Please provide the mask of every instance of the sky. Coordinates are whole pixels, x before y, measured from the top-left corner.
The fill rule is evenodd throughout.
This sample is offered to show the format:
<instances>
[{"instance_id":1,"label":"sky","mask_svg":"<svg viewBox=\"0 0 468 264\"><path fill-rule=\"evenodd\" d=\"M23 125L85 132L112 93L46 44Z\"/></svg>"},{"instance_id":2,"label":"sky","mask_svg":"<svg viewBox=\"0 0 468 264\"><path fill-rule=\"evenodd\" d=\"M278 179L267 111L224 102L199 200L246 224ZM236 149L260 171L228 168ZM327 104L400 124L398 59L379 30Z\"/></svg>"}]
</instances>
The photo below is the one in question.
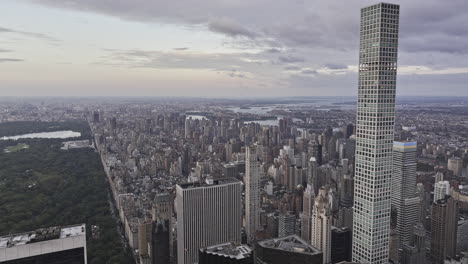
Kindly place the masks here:
<instances>
[{"instance_id":1,"label":"sky","mask_svg":"<svg viewBox=\"0 0 468 264\"><path fill-rule=\"evenodd\" d=\"M357 94L357 75L360 9L378 1L358 0L347 1L339 0L1 0L0 5L0 96L185 96L210 97L352 96ZM405 0L389 2L401 5L397 95L452 96L468 96L468 0Z\"/></svg>"}]
</instances>

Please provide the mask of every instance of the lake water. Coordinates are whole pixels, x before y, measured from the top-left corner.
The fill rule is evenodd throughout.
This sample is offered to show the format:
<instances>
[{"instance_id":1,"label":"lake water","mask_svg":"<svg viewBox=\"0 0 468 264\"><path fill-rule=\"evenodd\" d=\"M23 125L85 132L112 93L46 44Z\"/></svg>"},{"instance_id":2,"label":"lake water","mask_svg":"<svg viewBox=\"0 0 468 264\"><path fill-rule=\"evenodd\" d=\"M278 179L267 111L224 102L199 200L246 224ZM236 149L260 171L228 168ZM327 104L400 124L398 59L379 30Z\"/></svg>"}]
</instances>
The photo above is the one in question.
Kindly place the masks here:
<instances>
[{"instance_id":1,"label":"lake water","mask_svg":"<svg viewBox=\"0 0 468 264\"><path fill-rule=\"evenodd\" d=\"M68 130L69 131L62 131L46 132L36 133L26 134L14 136L9 136L0 138L0 140L15 140L27 138L49 138L47 139L56 138L63 139L67 138L71 138L80 137L82 133Z\"/></svg>"}]
</instances>

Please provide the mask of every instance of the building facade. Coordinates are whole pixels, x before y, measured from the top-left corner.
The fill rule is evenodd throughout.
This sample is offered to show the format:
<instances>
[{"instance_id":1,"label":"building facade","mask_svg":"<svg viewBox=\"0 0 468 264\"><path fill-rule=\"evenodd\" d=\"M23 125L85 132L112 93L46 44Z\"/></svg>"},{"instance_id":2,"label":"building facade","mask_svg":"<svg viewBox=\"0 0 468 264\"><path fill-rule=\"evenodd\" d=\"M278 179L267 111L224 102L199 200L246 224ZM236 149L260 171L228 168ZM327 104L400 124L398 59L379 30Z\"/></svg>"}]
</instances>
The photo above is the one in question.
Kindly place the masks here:
<instances>
[{"instance_id":1,"label":"building facade","mask_svg":"<svg viewBox=\"0 0 468 264\"><path fill-rule=\"evenodd\" d=\"M255 240L255 236L260 227L260 164L258 154L259 149L257 145L253 145L246 148L246 157L245 188L245 227L247 235L247 241L251 242Z\"/></svg>"},{"instance_id":2,"label":"building facade","mask_svg":"<svg viewBox=\"0 0 468 264\"><path fill-rule=\"evenodd\" d=\"M351 257L352 253L351 249L352 247L352 233L350 228L345 227L341 228L337 228L333 227L331 235L332 235L331 244L331 263L337 263L345 261L351 261Z\"/></svg>"},{"instance_id":3,"label":"building facade","mask_svg":"<svg viewBox=\"0 0 468 264\"><path fill-rule=\"evenodd\" d=\"M313 188L311 184L308 184L306 190L304 191L303 198L303 209L302 216L301 237L302 239L309 243L311 242L311 236L310 238L311 233L312 213L313 206L314 204L315 196Z\"/></svg>"},{"instance_id":4,"label":"building facade","mask_svg":"<svg viewBox=\"0 0 468 264\"><path fill-rule=\"evenodd\" d=\"M180 184L176 186L177 237L177 256L178 264L190 264L198 262L199 249L209 246L223 243L234 242L239 243L241 239L241 190L242 192L241 182L232 178L226 178L224 179L209 180L202 182Z\"/></svg>"},{"instance_id":5,"label":"building facade","mask_svg":"<svg viewBox=\"0 0 468 264\"><path fill-rule=\"evenodd\" d=\"M356 140L355 196L354 205L353 242L353 262L380 264L387 263L389 256L389 239L391 200L392 148L394 136L395 104L399 19L399 5L381 3L361 9L359 69Z\"/></svg>"},{"instance_id":6,"label":"building facade","mask_svg":"<svg viewBox=\"0 0 468 264\"><path fill-rule=\"evenodd\" d=\"M394 142L393 149L393 163L392 186L392 195L391 197L392 207L397 213L397 233L398 239L397 248L402 248L404 244L409 245L411 241L413 233L413 226L419 221L419 211L420 199L416 191L416 158L417 142Z\"/></svg>"},{"instance_id":7,"label":"building facade","mask_svg":"<svg viewBox=\"0 0 468 264\"><path fill-rule=\"evenodd\" d=\"M328 189L324 187L321 187L315 199L311 223L311 245L320 250L323 254L323 263L326 264L331 263L331 237L332 215L329 197Z\"/></svg>"}]
</instances>

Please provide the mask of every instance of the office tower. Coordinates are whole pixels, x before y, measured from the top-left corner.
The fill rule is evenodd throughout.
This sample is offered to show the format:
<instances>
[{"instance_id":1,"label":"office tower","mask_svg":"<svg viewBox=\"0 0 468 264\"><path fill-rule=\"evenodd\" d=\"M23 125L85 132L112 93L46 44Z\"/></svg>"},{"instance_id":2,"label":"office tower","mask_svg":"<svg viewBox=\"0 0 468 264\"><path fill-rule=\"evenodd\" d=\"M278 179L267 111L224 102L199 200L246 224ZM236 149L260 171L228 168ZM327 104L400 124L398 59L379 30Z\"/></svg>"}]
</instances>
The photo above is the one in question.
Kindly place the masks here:
<instances>
[{"instance_id":1,"label":"office tower","mask_svg":"<svg viewBox=\"0 0 468 264\"><path fill-rule=\"evenodd\" d=\"M351 261L352 250L352 234L351 229L345 227L341 228L332 227L331 237L331 263L338 263L344 261Z\"/></svg>"},{"instance_id":2,"label":"office tower","mask_svg":"<svg viewBox=\"0 0 468 264\"><path fill-rule=\"evenodd\" d=\"M450 193L450 183L447 181L441 181L443 182L439 182L435 183L434 188L434 199L433 201L434 203L441 199L444 199L446 195L449 195Z\"/></svg>"},{"instance_id":3,"label":"office tower","mask_svg":"<svg viewBox=\"0 0 468 264\"><path fill-rule=\"evenodd\" d=\"M251 248L246 245L237 244L233 243L225 243L223 244L215 245L205 248L200 249L199 256L199 260L198 264L253 264L253 253Z\"/></svg>"},{"instance_id":4,"label":"office tower","mask_svg":"<svg viewBox=\"0 0 468 264\"><path fill-rule=\"evenodd\" d=\"M86 228L84 224L79 225L60 227L54 227L39 229L34 231L16 234L0 237L0 263L24 263L47 264L60 264L64 263L79 264L87 264L86 243Z\"/></svg>"},{"instance_id":5,"label":"office tower","mask_svg":"<svg viewBox=\"0 0 468 264\"><path fill-rule=\"evenodd\" d=\"M176 186L177 235L177 254L178 264L191 264L198 261L198 252L200 248L223 243L231 242L235 242L239 243L241 238L241 182L233 178L217 179L215 180L207 178L206 182L201 182L180 184Z\"/></svg>"},{"instance_id":6,"label":"office tower","mask_svg":"<svg viewBox=\"0 0 468 264\"><path fill-rule=\"evenodd\" d=\"M285 214L280 214L278 218L278 237L283 237L295 234L295 231L296 219L295 215L290 212L286 212Z\"/></svg>"},{"instance_id":7,"label":"office tower","mask_svg":"<svg viewBox=\"0 0 468 264\"><path fill-rule=\"evenodd\" d=\"M405 244L409 244L412 236L413 226L418 222L419 218L419 214L420 198L416 196L412 198L404 199L397 214L397 228L399 240L400 245Z\"/></svg>"},{"instance_id":8,"label":"office tower","mask_svg":"<svg viewBox=\"0 0 468 264\"><path fill-rule=\"evenodd\" d=\"M254 254L254 264L283 264L287 263L302 264L322 264L322 252L295 235L285 237L260 241L256 243Z\"/></svg>"},{"instance_id":9,"label":"office tower","mask_svg":"<svg viewBox=\"0 0 468 264\"><path fill-rule=\"evenodd\" d=\"M415 197L416 193L416 158L417 142L394 142L393 147L393 161L392 188L391 190L392 194L391 200L392 206L399 210L402 204L405 199Z\"/></svg>"},{"instance_id":10,"label":"office tower","mask_svg":"<svg viewBox=\"0 0 468 264\"><path fill-rule=\"evenodd\" d=\"M463 168L463 161L461 158L457 157L452 157L448 159L447 169L453 172L453 175L458 176L462 176Z\"/></svg>"},{"instance_id":11,"label":"office tower","mask_svg":"<svg viewBox=\"0 0 468 264\"><path fill-rule=\"evenodd\" d=\"M397 212L397 227L398 241L397 248L400 248L404 244L409 244L411 240L413 227L418 220L420 200L416 192L416 158L417 142L394 142L393 149L393 163L392 186L391 185L392 194L391 198L392 206Z\"/></svg>"},{"instance_id":12,"label":"office tower","mask_svg":"<svg viewBox=\"0 0 468 264\"><path fill-rule=\"evenodd\" d=\"M324 187L321 187L314 202L311 225L311 245L320 250L323 254L323 263L325 264L330 263L331 259L331 217L332 215L328 189Z\"/></svg>"},{"instance_id":13,"label":"office tower","mask_svg":"<svg viewBox=\"0 0 468 264\"><path fill-rule=\"evenodd\" d=\"M378 264L387 262L389 257L390 197L392 165L392 146L394 135L395 103L399 19L399 6L394 4L380 3L361 9L360 42L358 94L356 138L356 157L353 238L353 261L357 262Z\"/></svg>"},{"instance_id":14,"label":"office tower","mask_svg":"<svg viewBox=\"0 0 468 264\"><path fill-rule=\"evenodd\" d=\"M311 241L311 236L310 238L311 230L312 210L313 210L315 195L313 188L311 184L308 184L306 190L304 191L303 198L303 205L301 233L301 238L308 243L312 242Z\"/></svg>"},{"instance_id":15,"label":"office tower","mask_svg":"<svg viewBox=\"0 0 468 264\"><path fill-rule=\"evenodd\" d=\"M244 182L245 184L245 227L247 235L247 240L249 243L255 240L256 234L260 227L260 164L258 156L258 145L254 145L247 147L246 152L246 170Z\"/></svg>"},{"instance_id":16,"label":"office tower","mask_svg":"<svg viewBox=\"0 0 468 264\"><path fill-rule=\"evenodd\" d=\"M152 233L151 254L152 264L165 264L170 263L171 256L173 251L173 247L172 230L171 222L173 211L173 204L172 199L170 195L166 193L162 194L157 194L155 197L153 206L152 211Z\"/></svg>"},{"instance_id":17,"label":"office tower","mask_svg":"<svg viewBox=\"0 0 468 264\"><path fill-rule=\"evenodd\" d=\"M457 228L458 226L458 216L459 206L458 202L451 197L447 196L443 199L440 199L433 203L432 207L431 228L431 259L434 264L443 263L446 257L454 258L456 254Z\"/></svg>"}]
</instances>

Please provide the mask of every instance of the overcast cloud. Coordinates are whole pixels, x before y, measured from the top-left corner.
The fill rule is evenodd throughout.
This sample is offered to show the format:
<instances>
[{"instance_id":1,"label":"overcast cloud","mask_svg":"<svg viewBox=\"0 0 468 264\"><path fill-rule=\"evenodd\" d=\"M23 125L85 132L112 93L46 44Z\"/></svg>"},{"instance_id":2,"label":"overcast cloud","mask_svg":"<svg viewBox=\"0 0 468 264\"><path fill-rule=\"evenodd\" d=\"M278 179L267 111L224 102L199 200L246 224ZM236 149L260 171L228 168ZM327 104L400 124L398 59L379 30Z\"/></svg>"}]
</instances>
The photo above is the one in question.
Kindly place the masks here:
<instances>
[{"instance_id":1,"label":"overcast cloud","mask_svg":"<svg viewBox=\"0 0 468 264\"><path fill-rule=\"evenodd\" d=\"M192 48L175 42L171 52L157 50L119 49L112 47L103 47L101 56L96 58L93 64L137 68L203 69L244 80L255 80L257 86L266 86L273 90L272 94L282 94L281 90L287 86L294 95L308 95L355 94L357 79L357 67L359 36L359 9L378 1L306 0L179 0L175 1L123 0L20 0L24 2L48 7L117 17L125 21L136 21L149 24L159 23L182 26L201 31L208 31L225 36L224 45L238 51L226 54L211 50L192 52ZM406 0L402 1L390 1L401 5L399 60L399 85L403 94L433 93L438 95L441 84L449 95L468 95L467 83L468 67L468 0ZM27 32L0 27L0 33L13 32L27 36L55 40L47 34Z\"/></svg>"}]
</instances>

